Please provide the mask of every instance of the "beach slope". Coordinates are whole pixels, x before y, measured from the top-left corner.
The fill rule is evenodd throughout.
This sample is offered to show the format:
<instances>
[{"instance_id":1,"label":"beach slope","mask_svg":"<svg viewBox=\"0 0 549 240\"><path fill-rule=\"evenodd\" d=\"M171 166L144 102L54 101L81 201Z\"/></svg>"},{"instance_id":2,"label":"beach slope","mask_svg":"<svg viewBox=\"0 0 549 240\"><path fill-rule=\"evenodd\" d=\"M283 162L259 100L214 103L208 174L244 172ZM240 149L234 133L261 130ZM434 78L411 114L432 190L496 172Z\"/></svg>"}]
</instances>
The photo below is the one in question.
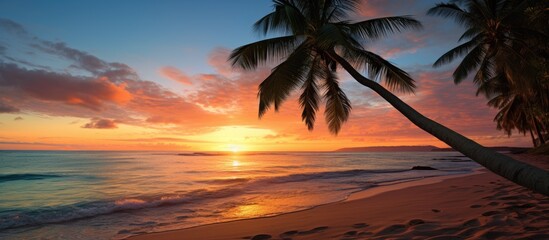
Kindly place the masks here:
<instances>
[{"instance_id":1,"label":"beach slope","mask_svg":"<svg viewBox=\"0 0 549 240\"><path fill-rule=\"evenodd\" d=\"M518 186L490 172L481 172L453 178L426 179L414 182L375 188L356 194L346 201L320 206L312 209L271 217L244 220L201 226L179 230L147 234L131 237L132 240L203 239L361 239L513 239L549 239L549 198ZM549 156L530 155L520 154L512 157L549 169Z\"/></svg>"}]
</instances>

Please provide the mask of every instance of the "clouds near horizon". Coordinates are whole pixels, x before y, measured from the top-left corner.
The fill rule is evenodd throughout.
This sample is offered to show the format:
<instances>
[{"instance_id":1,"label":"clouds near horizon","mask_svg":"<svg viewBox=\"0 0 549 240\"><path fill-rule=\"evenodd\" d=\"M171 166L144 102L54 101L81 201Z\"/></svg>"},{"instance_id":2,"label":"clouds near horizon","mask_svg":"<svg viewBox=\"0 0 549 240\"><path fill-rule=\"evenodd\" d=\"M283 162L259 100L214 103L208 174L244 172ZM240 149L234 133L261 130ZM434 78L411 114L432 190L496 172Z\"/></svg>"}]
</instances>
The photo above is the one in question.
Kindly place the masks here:
<instances>
[{"instance_id":1,"label":"clouds near horizon","mask_svg":"<svg viewBox=\"0 0 549 240\"><path fill-rule=\"evenodd\" d=\"M90 119L92 120L81 127L84 128L103 129L112 129L117 128L117 126L116 121L115 121L111 119L107 119L93 118L95 119Z\"/></svg>"},{"instance_id":2,"label":"clouds near horizon","mask_svg":"<svg viewBox=\"0 0 549 240\"><path fill-rule=\"evenodd\" d=\"M242 134L245 143L270 146L279 145L289 148L302 144L306 150L328 150L337 146L394 145L418 145L431 144L441 146L440 142L414 125L377 95L354 81L344 73L340 74L342 87L350 97L353 107L350 118L336 138L328 132L324 119L322 106L318 114L314 132L309 132L302 121L296 92L291 95L278 113L270 110L260 121L257 116L257 87L272 70L267 66L250 72L233 68L227 60L231 49L224 47L213 48L206 54L208 58L199 60L207 63L211 70L189 73L176 67L177 63L161 64L152 75L172 80L168 85L163 85L156 79L143 79L137 70L125 63L109 61L95 55L93 51L80 50L66 42L43 39L27 31L23 25L8 19L0 19L0 32L21 40L19 48L30 52L15 54L14 45L0 45L0 114L37 114L55 117L75 117L87 120L83 125L73 126L83 131L94 132L88 129L111 129L101 133L120 131L125 126L137 126L152 130L170 137L157 135L145 136L135 139L155 139L150 142L185 142L185 147L210 143L197 138L217 132L226 133L226 127L236 127L234 135ZM452 29L445 29L427 21L425 30L392 35L386 40L367 43L368 49L386 58L396 61L416 79L418 87L416 95L399 95L409 104L425 115L453 129L485 144L514 143L527 144L527 140L502 138L503 134L495 130L495 125L492 121L494 111L485 105L486 100L475 96L475 86L469 81L455 87L451 79L451 72L446 69L436 70L429 66L434 59L425 60L425 49L440 46L445 47L447 36L441 36ZM386 16L411 11L419 13L426 10L427 4L415 0L392 1L396 6L390 9L385 1L370 0L361 6L360 17ZM7 142L21 142L30 143L39 141L16 140ZM124 138L124 142L133 143L132 139ZM39 61L44 57L49 61Z\"/></svg>"}]
</instances>

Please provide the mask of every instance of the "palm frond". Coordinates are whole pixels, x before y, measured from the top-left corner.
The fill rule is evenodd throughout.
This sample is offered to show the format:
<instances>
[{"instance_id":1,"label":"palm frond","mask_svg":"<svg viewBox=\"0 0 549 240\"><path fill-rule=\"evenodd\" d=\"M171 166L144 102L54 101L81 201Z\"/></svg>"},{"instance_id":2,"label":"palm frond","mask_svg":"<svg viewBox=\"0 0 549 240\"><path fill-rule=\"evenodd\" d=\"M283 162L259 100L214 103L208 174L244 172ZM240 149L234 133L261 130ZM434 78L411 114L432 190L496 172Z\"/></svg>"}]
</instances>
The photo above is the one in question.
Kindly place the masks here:
<instances>
[{"instance_id":1,"label":"palm frond","mask_svg":"<svg viewBox=\"0 0 549 240\"><path fill-rule=\"evenodd\" d=\"M418 30L422 29L422 24L410 16L396 16L392 17L387 17L371 19L359 22L348 24L351 34L358 36L364 39L377 39L388 36L390 34L396 33L400 32L404 30Z\"/></svg>"},{"instance_id":2,"label":"palm frond","mask_svg":"<svg viewBox=\"0 0 549 240\"><path fill-rule=\"evenodd\" d=\"M472 39L452 49L444 54L438 59L437 59L433 65L435 67L439 67L443 65L451 62L458 57L468 53L470 50L478 46L483 37L482 35L477 35Z\"/></svg>"},{"instance_id":3,"label":"palm frond","mask_svg":"<svg viewBox=\"0 0 549 240\"><path fill-rule=\"evenodd\" d=\"M376 81L384 81L386 85L389 89L407 93L413 93L416 86L413 80L408 73L394 65L380 56L369 51L357 49L347 49L345 56L352 59L359 69L366 70L370 78L374 79Z\"/></svg>"},{"instance_id":4,"label":"palm frond","mask_svg":"<svg viewBox=\"0 0 549 240\"><path fill-rule=\"evenodd\" d=\"M453 3L439 3L434 7L429 9L427 13L427 15L436 16L440 16L446 18L452 18L458 23L466 26L471 24L472 23L472 19L470 14L462 9L460 7Z\"/></svg>"},{"instance_id":5,"label":"palm frond","mask_svg":"<svg viewBox=\"0 0 549 240\"><path fill-rule=\"evenodd\" d=\"M259 41L239 47L232 51L229 58L233 66L237 66L247 70L251 70L254 69L260 65L270 62L277 62L281 59L289 55L301 42L299 37L295 36L283 36Z\"/></svg>"},{"instance_id":6,"label":"palm frond","mask_svg":"<svg viewBox=\"0 0 549 240\"><path fill-rule=\"evenodd\" d=\"M501 84L506 81L503 74L498 74L492 70L490 66L481 66L487 64L493 64L492 60L487 60L489 63L484 62L482 63L473 80L477 87L476 96L483 94L487 99L493 98L494 95L503 93L508 91L508 89L504 89L509 85Z\"/></svg>"},{"instance_id":7,"label":"palm frond","mask_svg":"<svg viewBox=\"0 0 549 240\"><path fill-rule=\"evenodd\" d=\"M351 104L349 100L346 95L339 86L335 72L331 71L330 67L325 65L325 70L327 75L326 77L324 86L325 88L324 98L326 99L326 106L324 114L329 129L332 134L337 135L339 132L343 123L347 121L350 113L351 108Z\"/></svg>"},{"instance_id":8,"label":"palm frond","mask_svg":"<svg viewBox=\"0 0 549 240\"><path fill-rule=\"evenodd\" d=\"M321 20L325 22L336 22L347 18L349 14L347 13L357 10L361 0L325 0L322 12L322 16Z\"/></svg>"},{"instance_id":9,"label":"palm frond","mask_svg":"<svg viewBox=\"0 0 549 240\"><path fill-rule=\"evenodd\" d=\"M462 42L460 41L467 39L471 39L481 32L481 29L477 27L472 27L468 29L459 37L458 42Z\"/></svg>"},{"instance_id":10,"label":"palm frond","mask_svg":"<svg viewBox=\"0 0 549 240\"><path fill-rule=\"evenodd\" d=\"M504 130L506 134L511 135L512 130L515 129L520 133L525 133L533 128L531 120L534 120L534 116L532 110L529 105L528 99L523 96L523 95L513 93L509 94L501 94L497 96L490 100L488 104L493 107L498 108L499 110L493 120L497 123L497 130Z\"/></svg>"},{"instance_id":11,"label":"palm frond","mask_svg":"<svg viewBox=\"0 0 549 240\"><path fill-rule=\"evenodd\" d=\"M253 26L254 31L264 36L269 33L280 32L284 34L294 33L302 33L306 27L305 25L307 21L305 18L296 6L292 4L292 1L280 0L274 0L274 11L266 15L256 22Z\"/></svg>"},{"instance_id":12,"label":"palm frond","mask_svg":"<svg viewBox=\"0 0 549 240\"><path fill-rule=\"evenodd\" d=\"M482 45L477 45L464 57L462 61L454 71L453 76L455 84L459 84L462 81L472 72L479 67L481 63L484 56L486 55Z\"/></svg>"},{"instance_id":13,"label":"palm frond","mask_svg":"<svg viewBox=\"0 0 549 240\"><path fill-rule=\"evenodd\" d=\"M317 83L317 79L325 78L325 75L323 73L322 68L319 57L315 57L312 61L312 66L309 70L307 77L302 87L303 93L300 95L299 102L302 109L302 119L306 124L309 131L313 130L316 117L316 113L319 108L319 102L320 98Z\"/></svg>"},{"instance_id":14,"label":"palm frond","mask_svg":"<svg viewBox=\"0 0 549 240\"><path fill-rule=\"evenodd\" d=\"M258 94L259 100L259 117L261 118L270 107L274 104L275 108L277 112L281 104L294 89L303 82L308 70L311 56L310 49L304 44L302 44L283 62L273 69L271 73L259 86L259 90Z\"/></svg>"},{"instance_id":15,"label":"palm frond","mask_svg":"<svg viewBox=\"0 0 549 240\"><path fill-rule=\"evenodd\" d=\"M362 48L361 44L357 40L350 36L348 30L345 25L327 23L329 24L324 24L321 28L317 30L316 37L316 46L324 50L332 49L336 46L340 46L344 48Z\"/></svg>"}]
</instances>

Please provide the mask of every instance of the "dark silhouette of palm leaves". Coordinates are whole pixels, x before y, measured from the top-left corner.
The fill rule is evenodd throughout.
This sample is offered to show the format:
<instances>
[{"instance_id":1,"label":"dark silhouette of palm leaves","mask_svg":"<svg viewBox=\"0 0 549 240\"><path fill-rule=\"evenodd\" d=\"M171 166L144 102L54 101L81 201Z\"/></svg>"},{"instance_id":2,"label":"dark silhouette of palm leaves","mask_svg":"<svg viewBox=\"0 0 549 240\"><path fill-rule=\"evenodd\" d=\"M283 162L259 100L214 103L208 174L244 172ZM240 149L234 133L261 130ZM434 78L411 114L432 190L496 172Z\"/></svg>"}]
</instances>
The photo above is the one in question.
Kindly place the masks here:
<instances>
[{"instance_id":1,"label":"dark silhouette of palm leaves","mask_svg":"<svg viewBox=\"0 0 549 240\"><path fill-rule=\"evenodd\" d=\"M503 0L462 0L449 3L440 3L428 10L427 14L441 17L450 18L466 28L459 40L465 42L445 53L434 63L435 67L447 64L458 58L463 56L462 60L453 73L455 83L459 83L472 73L477 71L473 80L479 86L502 73L507 76L504 80L511 81L518 81L520 74L516 72L517 66L528 67L527 60L528 53L519 51L518 49L529 49L528 44L523 40L525 35L542 37L543 35L525 25L521 20L525 18L524 11L527 5L522 2L517 5L517 1ZM488 95L490 90L485 87L481 90L486 90L489 92L479 92ZM458 4L464 5L463 9Z\"/></svg>"},{"instance_id":2,"label":"dark silhouette of palm leaves","mask_svg":"<svg viewBox=\"0 0 549 240\"><path fill-rule=\"evenodd\" d=\"M348 21L349 13L356 10L359 0L324 0L320 1L298 0L273 0L273 11L254 23L254 30L264 36L268 34L281 34L282 36L263 40L239 47L231 53L230 60L234 66L250 70L262 65L280 62L260 85L258 93L260 118L273 106L276 112L282 103L292 92L300 87L301 93L299 100L302 111L302 118L309 130L313 129L321 100L325 101L325 116L330 132L337 134L348 117L351 110L350 101L340 86L336 73L338 64L330 55L337 50L359 68L367 72L368 76L377 81L383 81L391 89L404 92L413 92L415 87L414 80L405 72L379 56L365 49L361 44L407 29L420 29L422 24L409 16L402 16L379 18L356 22Z\"/></svg>"},{"instance_id":3,"label":"dark silhouette of palm leaves","mask_svg":"<svg viewBox=\"0 0 549 240\"><path fill-rule=\"evenodd\" d=\"M548 115L549 109L547 94L549 83L543 82L544 72L547 68L544 63L548 62L547 27L549 20L547 10L549 6L547 2L531 0L460 0L447 3L441 3L430 9L427 14L454 19L458 23L467 28L458 41L465 42L445 53L434 63L435 67L447 64L458 58L464 56L453 74L455 84L459 83L473 73L473 82L478 86L476 95L483 94L489 99L488 105L500 110L494 119L498 129L503 130L510 135L513 128L522 133L533 130L534 125L546 125L547 121L544 116ZM544 135L538 130L538 135Z\"/></svg>"}]
</instances>

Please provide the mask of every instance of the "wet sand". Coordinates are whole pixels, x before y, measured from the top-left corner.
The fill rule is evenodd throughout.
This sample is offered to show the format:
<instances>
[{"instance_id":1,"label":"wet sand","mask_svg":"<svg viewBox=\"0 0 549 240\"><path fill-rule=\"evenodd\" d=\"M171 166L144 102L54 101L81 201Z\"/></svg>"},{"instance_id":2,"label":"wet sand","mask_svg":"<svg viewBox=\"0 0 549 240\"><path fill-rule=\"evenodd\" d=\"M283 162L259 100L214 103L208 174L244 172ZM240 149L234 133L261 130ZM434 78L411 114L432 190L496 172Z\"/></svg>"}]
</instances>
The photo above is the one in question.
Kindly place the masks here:
<instances>
[{"instance_id":1,"label":"wet sand","mask_svg":"<svg viewBox=\"0 0 549 240\"><path fill-rule=\"evenodd\" d=\"M485 170L476 173L455 177L432 178L370 189L353 195L345 201L319 206L312 209L270 217L235 221L201 226L179 230L139 235L129 239L136 240L197 239L220 239L401 239L549 239L549 198L526 189ZM549 170L549 156L520 154L513 157Z\"/></svg>"}]
</instances>

